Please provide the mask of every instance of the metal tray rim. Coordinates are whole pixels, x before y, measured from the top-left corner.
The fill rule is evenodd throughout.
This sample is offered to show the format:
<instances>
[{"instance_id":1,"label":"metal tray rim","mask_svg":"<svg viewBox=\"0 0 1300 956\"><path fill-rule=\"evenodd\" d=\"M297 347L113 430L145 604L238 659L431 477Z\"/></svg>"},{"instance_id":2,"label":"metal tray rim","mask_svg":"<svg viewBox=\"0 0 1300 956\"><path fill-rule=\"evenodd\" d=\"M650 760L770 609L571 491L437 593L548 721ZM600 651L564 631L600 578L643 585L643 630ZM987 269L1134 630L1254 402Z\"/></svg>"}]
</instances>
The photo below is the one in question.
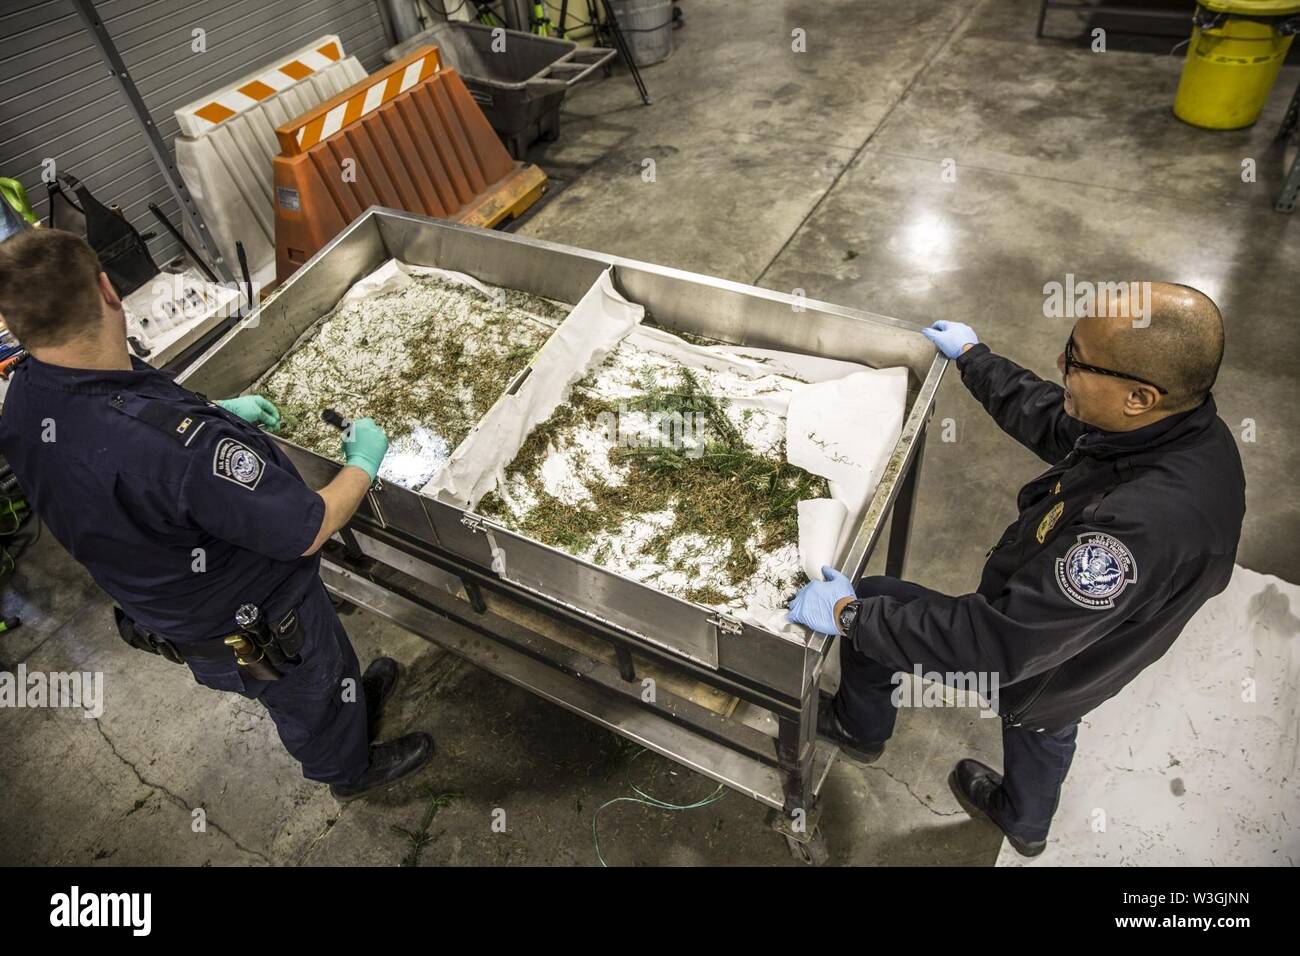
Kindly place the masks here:
<instances>
[{"instance_id":1,"label":"metal tray rim","mask_svg":"<svg viewBox=\"0 0 1300 956\"><path fill-rule=\"evenodd\" d=\"M390 219L421 227L471 234L491 234L494 239L557 253L613 268L616 278L620 267L644 271L673 279L702 284L749 296L871 323L919 333L922 326L901 319L805 297L800 298L774 290L627 257L605 254L561 243L445 221L382 206L371 206L325 245L254 310L237 323L176 379L183 384L236 337L241 330L260 321L260 314L288 292L316 266L357 231L375 226L375 220ZM923 378L888 462L896 478L886 487L878 485L840 564L859 575L880 534L884 518L898 495L900 480L919 451L917 439L933 411L934 397L949 362L938 353ZM530 538L532 544L555 552L564 558L615 576L654 593L657 600L668 599L710 616L720 613L716 609L688 601ZM825 648L826 642L807 628L803 640L746 622L746 626L771 637L809 649ZM276 440L337 469L339 464L277 435ZM473 513L413 489L402 489L469 515ZM371 495L378 518L383 522L382 508ZM476 516L497 529L517 534L480 516ZM563 600L552 595L544 595L552 600Z\"/></svg>"}]
</instances>

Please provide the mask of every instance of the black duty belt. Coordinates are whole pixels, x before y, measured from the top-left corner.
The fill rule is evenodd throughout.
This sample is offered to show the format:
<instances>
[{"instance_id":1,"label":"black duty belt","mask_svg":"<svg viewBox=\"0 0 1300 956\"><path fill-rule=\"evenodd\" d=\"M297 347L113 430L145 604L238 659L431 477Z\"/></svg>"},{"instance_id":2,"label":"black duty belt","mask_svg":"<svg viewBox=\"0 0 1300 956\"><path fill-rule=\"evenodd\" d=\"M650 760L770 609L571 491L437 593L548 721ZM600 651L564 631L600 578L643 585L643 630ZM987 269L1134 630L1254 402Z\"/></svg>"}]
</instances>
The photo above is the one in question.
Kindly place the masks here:
<instances>
[{"instance_id":1,"label":"black duty belt","mask_svg":"<svg viewBox=\"0 0 1300 956\"><path fill-rule=\"evenodd\" d=\"M233 650L220 638L198 641L174 641L144 629L131 619L119 607L114 607L115 621L120 637L134 648L159 655L178 665L188 659L233 659Z\"/></svg>"},{"instance_id":2,"label":"black duty belt","mask_svg":"<svg viewBox=\"0 0 1300 956\"><path fill-rule=\"evenodd\" d=\"M156 654L176 664L199 658L220 659L236 664L240 674L260 681L275 681L284 677L282 666L300 663L300 654L304 636L299 630L297 610L292 610L272 627L262 619L257 605L242 605L236 616L236 624L244 629L220 638L193 642L175 641L153 633L141 627L115 607L115 616L119 635L133 648Z\"/></svg>"}]
</instances>

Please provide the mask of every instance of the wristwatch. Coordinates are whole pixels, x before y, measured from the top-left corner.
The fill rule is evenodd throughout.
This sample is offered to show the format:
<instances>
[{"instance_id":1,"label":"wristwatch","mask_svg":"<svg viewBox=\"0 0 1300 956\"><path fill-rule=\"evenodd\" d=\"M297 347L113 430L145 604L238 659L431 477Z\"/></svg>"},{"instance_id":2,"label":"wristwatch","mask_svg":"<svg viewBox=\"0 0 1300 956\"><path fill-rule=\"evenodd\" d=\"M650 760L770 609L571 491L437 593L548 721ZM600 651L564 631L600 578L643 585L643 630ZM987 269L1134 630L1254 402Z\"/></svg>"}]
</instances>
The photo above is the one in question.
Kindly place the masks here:
<instances>
[{"instance_id":1,"label":"wristwatch","mask_svg":"<svg viewBox=\"0 0 1300 956\"><path fill-rule=\"evenodd\" d=\"M846 604L839 614L838 623L839 630L841 634L846 636L850 634L855 625L861 609L861 602L858 600L853 600Z\"/></svg>"}]
</instances>

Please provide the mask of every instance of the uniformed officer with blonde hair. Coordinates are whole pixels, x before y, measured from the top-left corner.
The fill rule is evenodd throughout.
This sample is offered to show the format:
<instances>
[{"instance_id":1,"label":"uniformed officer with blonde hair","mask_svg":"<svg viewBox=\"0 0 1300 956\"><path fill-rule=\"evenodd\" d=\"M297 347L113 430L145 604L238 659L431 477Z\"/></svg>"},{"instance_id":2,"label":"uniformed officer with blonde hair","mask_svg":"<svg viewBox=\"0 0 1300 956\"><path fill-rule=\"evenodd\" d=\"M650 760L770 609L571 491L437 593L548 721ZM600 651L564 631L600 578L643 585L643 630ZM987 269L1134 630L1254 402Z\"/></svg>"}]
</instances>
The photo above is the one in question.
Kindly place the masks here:
<instances>
[{"instance_id":1,"label":"uniformed officer with blonde hair","mask_svg":"<svg viewBox=\"0 0 1300 956\"><path fill-rule=\"evenodd\" d=\"M278 409L260 395L209 402L129 354L122 304L89 245L74 234L35 228L0 243L0 316L29 353L14 371L0 419L0 447L37 515L118 605L118 630L133 646L187 665L201 684L260 700L307 778L328 784L343 801L394 782L418 770L433 753L430 736L414 732L380 744L372 741L382 705L398 678L396 662L379 657L362 676L354 650L318 575L320 547L349 520L375 477L388 445L383 431L369 419L356 420L342 443L346 466L319 492L309 488L267 432L279 428Z\"/></svg>"}]
</instances>

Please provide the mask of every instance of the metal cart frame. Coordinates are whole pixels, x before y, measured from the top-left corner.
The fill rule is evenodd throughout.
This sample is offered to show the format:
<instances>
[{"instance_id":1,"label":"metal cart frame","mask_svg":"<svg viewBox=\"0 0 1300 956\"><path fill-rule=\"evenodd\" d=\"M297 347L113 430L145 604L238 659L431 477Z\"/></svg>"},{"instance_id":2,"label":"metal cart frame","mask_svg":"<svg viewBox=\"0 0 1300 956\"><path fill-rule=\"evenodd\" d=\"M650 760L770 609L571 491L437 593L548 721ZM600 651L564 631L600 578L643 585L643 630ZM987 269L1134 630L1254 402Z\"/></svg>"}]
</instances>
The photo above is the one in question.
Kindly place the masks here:
<instances>
[{"instance_id":1,"label":"metal cart frame","mask_svg":"<svg viewBox=\"0 0 1300 956\"><path fill-rule=\"evenodd\" d=\"M818 823L817 798L838 749L815 735L819 684L831 639L811 633L796 641L664 594L501 529L479 516L419 494L377 482L347 529L326 548L321 574L330 591L474 664L772 808L772 824L800 859L819 864L828 854ZM209 394L238 394L281 357L305 329L333 309L344 290L389 257L470 272L485 281L575 303L599 273L612 266L616 283L663 326L742 345L857 358L877 367L903 365L909 369L908 405L902 433L840 567L859 575L888 523L887 574L902 575L927 425L947 363L911 323L652 264L375 207L363 214L178 378L185 386ZM646 694L646 667L703 683L741 700L728 716L662 688ZM307 482L319 488L342 466L281 440ZM505 575L492 568L498 545L509 555Z\"/></svg>"}]
</instances>

